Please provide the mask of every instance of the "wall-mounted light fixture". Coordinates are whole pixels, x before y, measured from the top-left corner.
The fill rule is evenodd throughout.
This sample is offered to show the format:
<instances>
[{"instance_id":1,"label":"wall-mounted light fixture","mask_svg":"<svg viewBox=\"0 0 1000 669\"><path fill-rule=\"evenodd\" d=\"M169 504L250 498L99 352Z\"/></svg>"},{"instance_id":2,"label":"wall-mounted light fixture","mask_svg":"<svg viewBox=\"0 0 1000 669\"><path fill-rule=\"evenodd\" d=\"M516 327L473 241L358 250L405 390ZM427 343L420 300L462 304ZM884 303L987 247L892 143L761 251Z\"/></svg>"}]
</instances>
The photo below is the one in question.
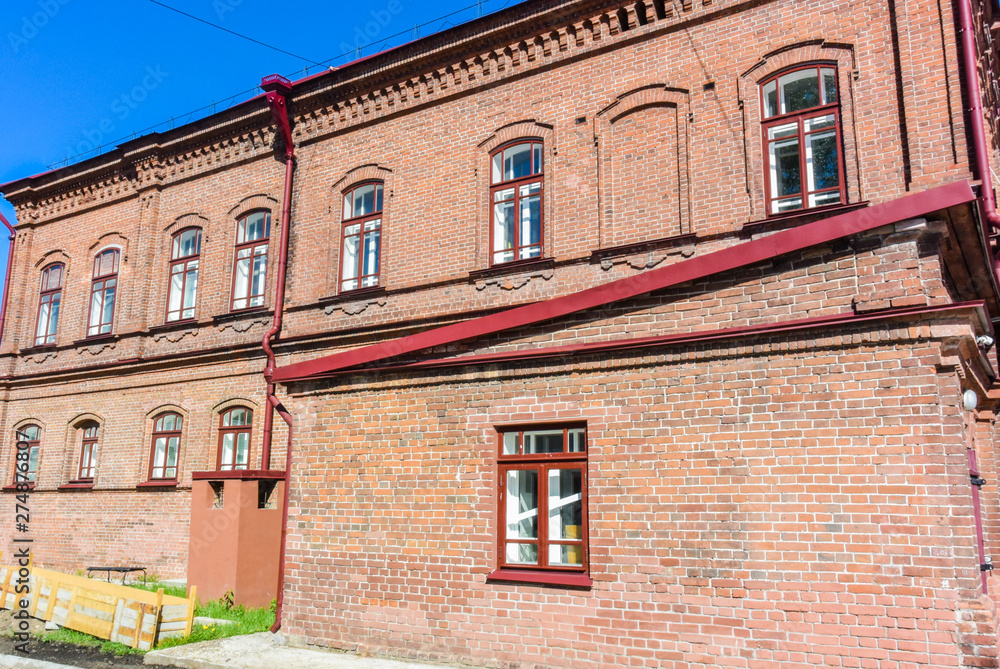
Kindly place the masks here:
<instances>
[{"instance_id":1,"label":"wall-mounted light fixture","mask_svg":"<svg viewBox=\"0 0 1000 669\"><path fill-rule=\"evenodd\" d=\"M978 395L974 390L968 389L963 392L962 399L964 409L968 411L974 411L978 404Z\"/></svg>"}]
</instances>

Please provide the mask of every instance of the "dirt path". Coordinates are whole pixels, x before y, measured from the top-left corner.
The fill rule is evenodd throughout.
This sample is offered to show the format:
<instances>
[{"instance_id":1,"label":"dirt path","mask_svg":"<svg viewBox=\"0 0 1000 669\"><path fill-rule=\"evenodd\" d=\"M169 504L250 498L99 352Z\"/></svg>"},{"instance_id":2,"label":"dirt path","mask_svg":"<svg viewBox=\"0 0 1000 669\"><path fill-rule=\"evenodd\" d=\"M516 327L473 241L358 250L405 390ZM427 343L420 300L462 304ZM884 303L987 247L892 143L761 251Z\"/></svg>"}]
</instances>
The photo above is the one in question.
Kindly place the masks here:
<instances>
[{"instance_id":1,"label":"dirt path","mask_svg":"<svg viewBox=\"0 0 1000 669\"><path fill-rule=\"evenodd\" d=\"M27 656L15 650L16 641L12 635L11 626L13 620L11 611L0 611L0 654L13 655L63 664L84 669L109 669L114 667L143 666L143 657L139 655L117 656L103 653L98 649L58 643L47 643L41 641L36 637L44 632L44 622L32 619L29 633L32 638L28 643L30 652Z\"/></svg>"}]
</instances>

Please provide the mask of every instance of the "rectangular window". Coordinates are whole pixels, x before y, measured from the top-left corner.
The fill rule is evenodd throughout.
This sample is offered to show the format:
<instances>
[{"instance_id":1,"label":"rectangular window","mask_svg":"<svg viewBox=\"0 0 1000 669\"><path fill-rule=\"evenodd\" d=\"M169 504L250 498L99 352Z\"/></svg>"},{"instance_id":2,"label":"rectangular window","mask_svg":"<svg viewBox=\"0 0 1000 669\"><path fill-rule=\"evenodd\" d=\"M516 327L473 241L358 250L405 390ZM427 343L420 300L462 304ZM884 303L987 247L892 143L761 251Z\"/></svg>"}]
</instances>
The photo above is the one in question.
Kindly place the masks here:
<instances>
[{"instance_id":1,"label":"rectangular window","mask_svg":"<svg viewBox=\"0 0 1000 669\"><path fill-rule=\"evenodd\" d=\"M195 317L195 304L197 292L200 255L201 229L191 228L177 233L173 239L170 272L170 282L168 294L167 317L168 322L191 319Z\"/></svg>"},{"instance_id":2,"label":"rectangular window","mask_svg":"<svg viewBox=\"0 0 1000 669\"><path fill-rule=\"evenodd\" d=\"M95 256L87 333L87 337L107 334L112 331L119 265L119 251L115 249L108 249Z\"/></svg>"},{"instance_id":3,"label":"rectangular window","mask_svg":"<svg viewBox=\"0 0 1000 669\"><path fill-rule=\"evenodd\" d=\"M78 480L83 481L89 481L93 479L96 471L97 459L98 432L99 428L96 424L85 427L82 431L82 439L81 454L78 475Z\"/></svg>"},{"instance_id":4,"label":"rectangular window","mask_svg":"<svg viewBox=\"0 0 1000 669\"><path fill-rule=\"evenodd\" d=\"M562 583L571 585L589 584L589 578L580 579L588 570L587 545L587 462L586 429L582 426L499 430L499 504L498 569L490 578Z\"/></svg>"},{"instance_id":5,"label":"rectangular window","mask_svg":"<svg viewBox=\"0 0 1000 669\"><path fill-rule=\"evenodd\" d=\"M803 209L846 203L840 139L839 103L835 69L829 66L807 65L770 78L761 87L761 103L765 149L768 213L772 215Z\"/></svg>"},{"instance_id":6,"label":"rectangular window","mask_svg":"<svg viewBox=\"0 0 1000 669\"><path fill-rule=\"evenodd\" d=\"M491 188L491 266L514 261L541 257L543 228L542 208L543 175L542 144L536 141L522 141L498 150L492 155Z\"/></svg>"},{"instance_id":7,"label":"rectangular window","mask_svg":"<svg viewBox=\"0 0 1000 669\"><path fill-rule=\"evenodd\" d=\"M54 345L60 310L62 281L65 268L63 264L57 263L46 268L42 274L42 281L37 318L34 344L38 346L50 344Z\"/></svg>"},{"instance_id":8,"label":"rectangular window","mask_svg":"<svg viewBox=\"0 0 1000 669\"><path fill-rule=\"evenodd\" d=\"M380 253L383 200L383 185L379 183L367 183L355 187L345 193L344 200L340 292L379 286Z\"/></svg>"},{"instance_id":9,"label":"rectangular window","mask_svg":"<svg viewBox=\"0 0 1000 669\"><path fill-rule=\"evenodd\" d=\"M269 235L270 229L270 214L266 212L254 212L240 219L237 226L237 243L234 264L232 302L232 311L264 306Z\"/></svg>"}]
</instances>

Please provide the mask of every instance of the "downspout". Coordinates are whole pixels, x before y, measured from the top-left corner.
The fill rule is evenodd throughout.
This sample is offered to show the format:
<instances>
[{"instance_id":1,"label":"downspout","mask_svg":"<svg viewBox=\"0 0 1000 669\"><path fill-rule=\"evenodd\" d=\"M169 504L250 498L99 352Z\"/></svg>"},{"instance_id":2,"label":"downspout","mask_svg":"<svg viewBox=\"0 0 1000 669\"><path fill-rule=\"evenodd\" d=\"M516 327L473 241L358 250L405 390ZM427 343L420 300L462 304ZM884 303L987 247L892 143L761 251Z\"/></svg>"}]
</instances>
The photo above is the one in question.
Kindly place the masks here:
<instances>
[{"instance_id":1,"label":"downspout","mask_svg":"<svg viewBox=\"0 0 1000 669\"><path fill-rule=\"evenodd\" d=\"M262 346L267 357L267 364L264 371L267 404L264 417L261 469L269 470L273 423L273 415L275 408L288 425L284 478L282 526L280 542L279 569L276 601L275 622L271 629L272 633L280 629L283 598L286 536L287 532L293 428L293 419L277 399L272 378L275 368L275 355L271 343L281 330L285 289L293 178L295 159L287 107L287 98L292 89L290 81L279 75L270 75L262 79L261 86L267 93L266 99L284 143L286 165L281 219L280 246L278 261L273 323L264 335Z\"/></svg>"},{"instance_id":2,"label":"downspout","mask_svg":"<svg viewBox=\"0 0 1000 669\"><path fill-rule=\"evenodd\" d=\"M10 234L9 239L8 257L4 285L2 303L0 306L0 342L2 342L9 294L10 280L12 270L14 246L16 235L15 229L4 216L0 212L0 221L8 230Z\"/></svg>"},{"instance_id":3,"label":"downspout","mask_svg":"<svg viewBox=\"0 0 1000 669\"><path fill-rule=\"evenodd\" d=\"M962 45L961 64L963 82L969 98L969 111L972 145L976 170L981 183L981 202L986 220L993 231L988 231L990 237L1000 236L1000 216L996 209L996 197L993 189L989 159L989 150L986 138L981 91L978 72L978 50L972 12L971 0L958 0L959 18L959 31ZM1000 259L994 254L994 271L1000 273Z\"/></svg>"}]
</instances>

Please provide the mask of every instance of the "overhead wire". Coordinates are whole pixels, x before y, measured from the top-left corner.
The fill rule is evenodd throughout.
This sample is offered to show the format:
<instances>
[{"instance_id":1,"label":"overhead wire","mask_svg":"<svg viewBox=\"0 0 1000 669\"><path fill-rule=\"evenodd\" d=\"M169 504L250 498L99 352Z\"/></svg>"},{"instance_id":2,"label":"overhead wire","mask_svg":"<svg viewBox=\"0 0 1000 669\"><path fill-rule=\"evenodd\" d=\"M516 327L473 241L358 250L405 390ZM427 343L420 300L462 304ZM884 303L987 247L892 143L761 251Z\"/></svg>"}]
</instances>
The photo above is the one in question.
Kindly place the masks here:
<instances>
[{"instance_id":1,"label":"overhead wire","mask_svg":"<svg viewBox=\"0 0 1000 669\"><path fill-rule=\"evenodd\" d=\"M301 75L307 76L314 67L326 67L335 61L362 51L376 44L380 44L379 53L383 50L385 44L391 40L411 32L419 33L420 28L446 20L451 17L499 0L483 0L453 11L378 40L361 45L325 60L318 62L290 53L186 13L156 0L148 0L153 3L164 7L231 34L312 64L285 76L293 80ZM101 155L100 149L106 146L110 147L153 131L175 120L184 118L188 119L185 123L195 120L195 115L210 109L214 113L219 104L226 104L228 109L242 97L259 91L259 85L253 87L175 117L170 121L162 121L96 147L48 165L48 169L68 165L76 159L97 152L93 156ZM482 17L478 16L451 26L456 27ZM506 8L513 0L506 0L500 8ZM428 34L427 37L446 28L442 27Z\"/></svg>"}]
</instances>

